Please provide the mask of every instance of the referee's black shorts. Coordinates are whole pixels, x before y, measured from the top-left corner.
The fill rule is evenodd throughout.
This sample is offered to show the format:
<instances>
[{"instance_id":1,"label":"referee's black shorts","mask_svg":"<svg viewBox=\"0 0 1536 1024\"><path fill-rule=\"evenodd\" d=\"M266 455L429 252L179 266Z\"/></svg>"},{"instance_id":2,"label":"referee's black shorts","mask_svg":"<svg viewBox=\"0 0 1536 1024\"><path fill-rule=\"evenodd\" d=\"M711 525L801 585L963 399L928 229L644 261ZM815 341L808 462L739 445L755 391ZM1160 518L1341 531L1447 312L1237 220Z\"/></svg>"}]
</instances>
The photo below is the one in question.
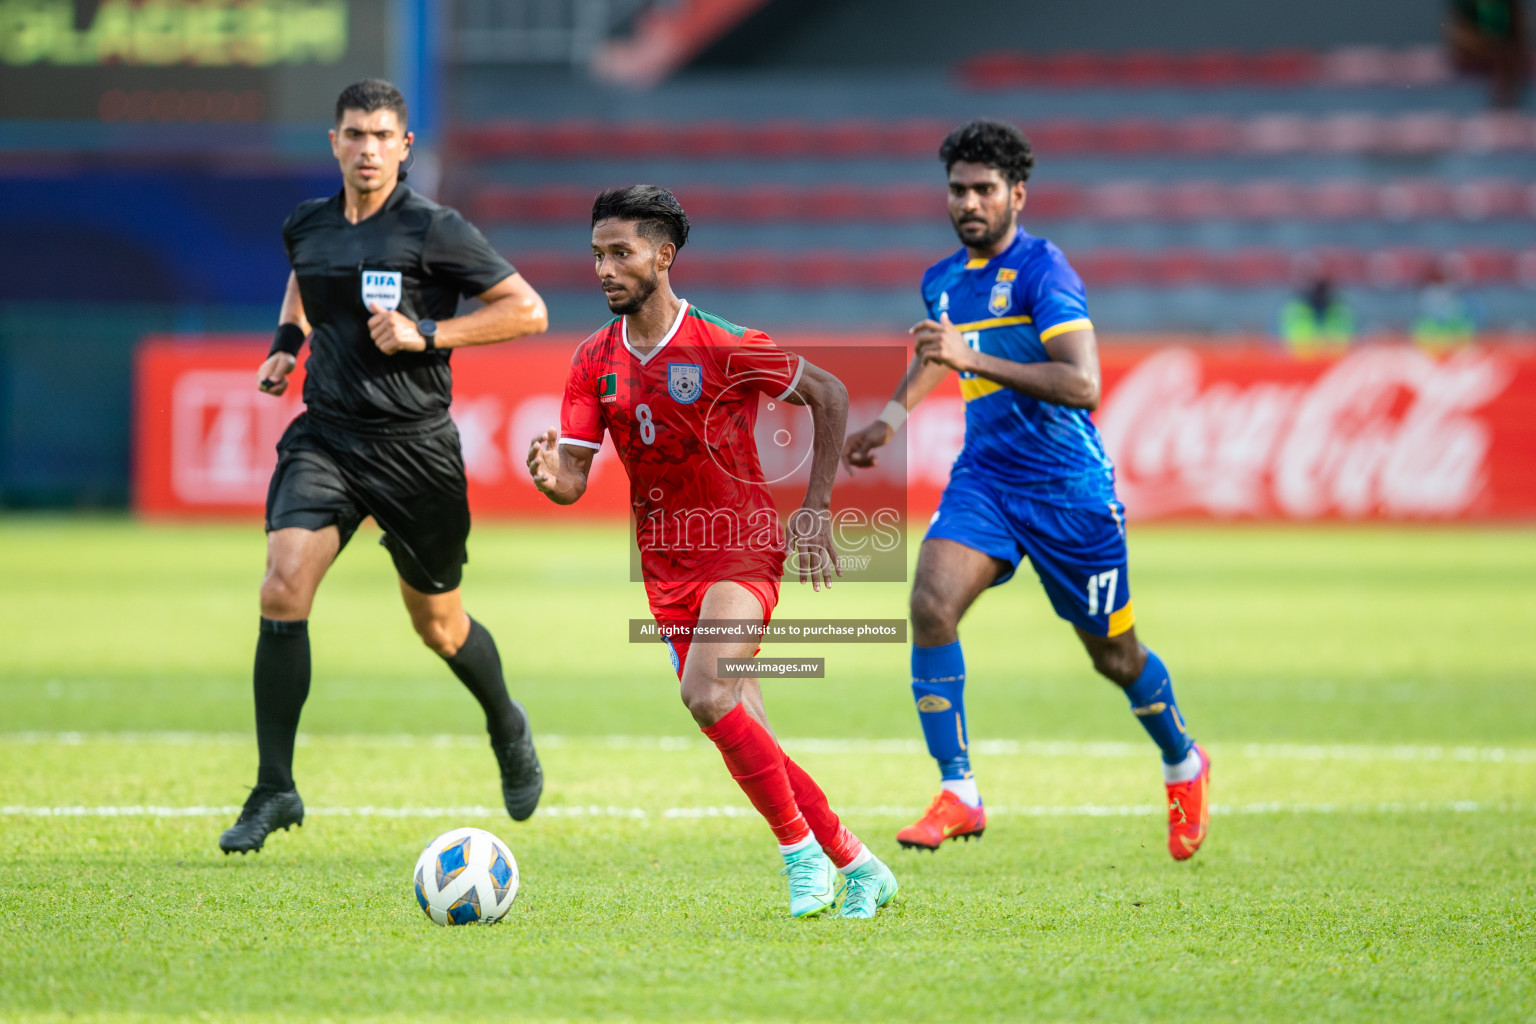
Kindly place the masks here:
<instances>
[{"instance_id":1,"label":"referee's black shorts","mask_svg":"<svg viewBox=\"0 0 1536 1024\"><path fill-rule=\"evenodd\" d=\"M323 421L306 412L292 422L277 445L278 461L269 485L266 507L266 531L293 527L314 530L336 525L344 548L364 518L371 515L384 532L381 543L386 547L400 576L415 590L431 594L445 593L460 586L470 524L465 473L458 431L449 418L419 430L387 434L362 433Z\"/></svg>"}]
</instances>

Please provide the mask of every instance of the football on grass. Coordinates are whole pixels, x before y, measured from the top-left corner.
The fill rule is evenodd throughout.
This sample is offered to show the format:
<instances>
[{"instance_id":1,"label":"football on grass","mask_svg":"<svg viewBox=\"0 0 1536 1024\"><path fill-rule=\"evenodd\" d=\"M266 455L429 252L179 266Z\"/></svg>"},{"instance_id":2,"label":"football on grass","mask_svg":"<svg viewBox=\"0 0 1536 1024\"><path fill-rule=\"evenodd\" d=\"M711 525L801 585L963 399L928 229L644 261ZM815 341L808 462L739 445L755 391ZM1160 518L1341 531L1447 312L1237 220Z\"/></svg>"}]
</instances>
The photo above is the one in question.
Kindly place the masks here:
<instances>
[{"instance_id":1,"label":"football on grass","mask_svg":"<svg viewBox=\"0 0 1536 1024\"><path fill-rule=\"evenodd\" d=\"M426 847L416 864L413 881L416 898L422 909L433 921L441 925L490 924L500 920L510 909L518 891L519 879L517 864L510 850L499 838L482 829L467 827L449 831L437 837Z\"/></svg>"}]
</instances>

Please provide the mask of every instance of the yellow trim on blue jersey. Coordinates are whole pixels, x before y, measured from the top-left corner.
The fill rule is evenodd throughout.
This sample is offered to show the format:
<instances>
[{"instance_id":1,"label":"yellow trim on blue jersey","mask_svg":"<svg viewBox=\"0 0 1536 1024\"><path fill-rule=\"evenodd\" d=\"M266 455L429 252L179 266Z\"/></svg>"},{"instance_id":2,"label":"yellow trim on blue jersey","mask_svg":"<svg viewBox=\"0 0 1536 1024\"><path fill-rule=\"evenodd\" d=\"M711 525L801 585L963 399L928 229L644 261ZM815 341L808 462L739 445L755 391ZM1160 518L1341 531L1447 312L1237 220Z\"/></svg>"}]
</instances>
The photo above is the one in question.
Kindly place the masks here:
<instances>
[{"instance_id":1,"label":"yellow trim on blue jersey","mask_svg":"<svg viewBox=\"0 0 1536 1024\"><path fill-rule=\"evenodd\" d=\"M959 331L976 331L1001 327L1032 323L1032 316L1017 316L994 318L954 325Z\"/></svg>"},{"instance_id":2,"label":"yellow trim on blue jersey","mask_svg":"<svg viewBox=\"0 0 1536 1024\"><path fill-rule=\"evenodd\" d=\"M974 258L966 260L965 269L979 269L984 267L990 262L990 258Z\"/></svg>"},{"instance_id":3,"label":"yellow trim on blue jersey","mask_svg":"<svg viewBox=\"0 0 1536 1024\"><path fill-rule=\"evenodd\" d=\"M959 383L962 397L966 402L973 400L1003 389L1004 385L992 380L977 377L975 378L961 379Z\"/></svg>"},{"instance_id":4,"label":"yellow trim on blue jersey","mask_svg":"<svg viewBox=\"0 0 1536 1024\"><path fill-rule=\"evenodd\" d=\"M1090 319L1083 318L1063 322L1047 328L1040 332L1039 339L1042 343L1058 335L1072 331L1094 328Z\"/></svg>"},{"instance_id":5,"label":"yellow trim on blue jersey","mask_svg":"<svg viewBox=\"0 0 1536 1024\"><path fill-rule=\"evenodd\" d=\"M1116 637L1130 630L1134 624L1135 618L1132 601L1128 601L1123 607L1109 615L1107 637Z\"/></svg>"}]
</instances>

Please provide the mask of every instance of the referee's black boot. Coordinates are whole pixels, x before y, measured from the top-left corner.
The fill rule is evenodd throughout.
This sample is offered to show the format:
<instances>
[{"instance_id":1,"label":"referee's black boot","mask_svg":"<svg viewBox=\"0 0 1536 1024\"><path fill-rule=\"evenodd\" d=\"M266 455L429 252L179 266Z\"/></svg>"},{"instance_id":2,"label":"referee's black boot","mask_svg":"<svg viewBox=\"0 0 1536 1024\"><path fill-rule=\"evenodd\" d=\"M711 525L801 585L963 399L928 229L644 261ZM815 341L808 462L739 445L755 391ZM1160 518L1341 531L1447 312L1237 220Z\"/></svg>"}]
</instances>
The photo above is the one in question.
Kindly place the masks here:
<instances>
[{"instance_id":1,"label":"referee's black boot","mask_svg":"<svg viewBox=\"0 0 1536 1024\"><path fill-rule=\"evenodd\" d=\"M524 722L523 734L520 738L501 745L491 744L499 765L505 808L515 821L527 820L533 813L542 794L543 782L542 769L532 741L531 728L526 712L520 703L514 700L512 704Z\"/></svg>"},{"instance_id":2,"label":"referee's black boot","mask_svg":"<svg viewBox=\"0 0 1536 1024\"><path fill-rule=\"evenodd\" d=\"M223 832L219 841L220 848L227 854L237 851L243 853L261 850L268 835L280 828L286 830L293 825L303 825L304 806L296 789L284 792L258 786L250 794L235 824Z\"/></svg>"}]
</instances>

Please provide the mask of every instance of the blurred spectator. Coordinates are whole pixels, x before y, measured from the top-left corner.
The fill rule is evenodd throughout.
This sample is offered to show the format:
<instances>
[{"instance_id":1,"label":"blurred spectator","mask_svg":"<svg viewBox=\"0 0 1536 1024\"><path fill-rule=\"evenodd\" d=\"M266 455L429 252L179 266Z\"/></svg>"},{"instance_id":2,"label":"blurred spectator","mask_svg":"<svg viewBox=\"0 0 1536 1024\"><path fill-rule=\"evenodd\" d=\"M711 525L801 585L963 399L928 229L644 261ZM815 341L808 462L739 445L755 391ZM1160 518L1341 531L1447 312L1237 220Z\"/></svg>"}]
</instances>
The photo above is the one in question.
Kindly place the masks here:
<instances>
[{"instance_id":1,"label":"blurred spectator","mask_svg":"<svg viewBox=\"0 0 1536 1024\"><path fill-rule=\"evenodd\" d=\"M1452 62L1461 71L1490 76L1493 104L1502 109L1520 106L1531 73L1531 55L1529 47L1529 20L1524 0L1451 0L1446 27L1446 36Z\"/></svg>"},{"instance_id":2,"label":"blurred spectator","mask_svg":"<svg viewBox=\"0 0 1536 1024\"><path fill-rule=\"evenodd\" d=\"M1279 332L1290 353L1300 358L1340 351L1349 345L1354 335L1354 314L1338 295L1331 277L1325 271L1316 271L1303 290L1282 308Z\"/></svg>"},{"instance_id":3,"label":"blurred spectator","mask_svg":"<svg viewBox=\"0 0 1536 1024\"><path fill-rule=\"evenodd\" d=\"M1417 295L1417 314L1413 327L1412 336L1415 343L1432 351L1442 351L1468 344L1473 340L1476 328L1475 318L1469 303L1456 287L1443 264L1436 262L1426 270Z\"/></svg>"}]
</instances>

